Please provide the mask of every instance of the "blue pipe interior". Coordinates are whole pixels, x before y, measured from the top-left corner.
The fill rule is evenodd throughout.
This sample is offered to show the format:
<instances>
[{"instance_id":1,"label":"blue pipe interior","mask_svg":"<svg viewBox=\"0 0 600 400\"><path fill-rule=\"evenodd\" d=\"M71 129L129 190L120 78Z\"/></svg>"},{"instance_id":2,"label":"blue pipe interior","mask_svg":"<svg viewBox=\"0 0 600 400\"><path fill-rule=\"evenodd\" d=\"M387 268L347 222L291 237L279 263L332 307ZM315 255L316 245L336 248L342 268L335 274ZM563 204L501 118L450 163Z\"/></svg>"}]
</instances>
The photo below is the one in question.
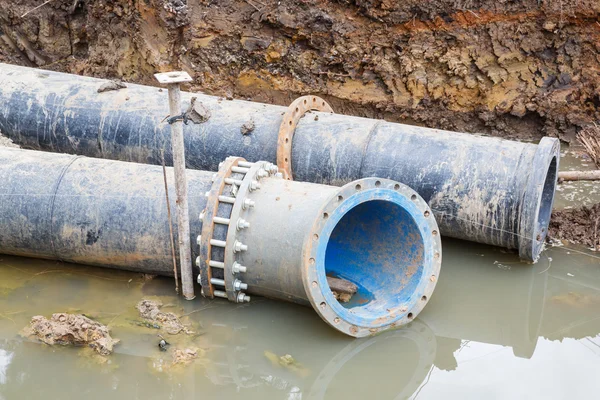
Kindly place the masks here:
<instances>
[{"instance_id":1,"label":"blue pipe interior","mask_svg":"<svg viewBox=\"0 0 600 400\"><path fill-rule=\"evenodd\" d=\"M358 286L358 291L349 302L340 304L358 318L371 320L386 316L408 302L418 289L419 282L424 271L425 255L425 245L418 223L408 210L396 203L380 200L374 200L359 204L348 211L335 226L327 244L324 267L326 275L342 278L352 282Z\"/></svg>"}]
</instances>

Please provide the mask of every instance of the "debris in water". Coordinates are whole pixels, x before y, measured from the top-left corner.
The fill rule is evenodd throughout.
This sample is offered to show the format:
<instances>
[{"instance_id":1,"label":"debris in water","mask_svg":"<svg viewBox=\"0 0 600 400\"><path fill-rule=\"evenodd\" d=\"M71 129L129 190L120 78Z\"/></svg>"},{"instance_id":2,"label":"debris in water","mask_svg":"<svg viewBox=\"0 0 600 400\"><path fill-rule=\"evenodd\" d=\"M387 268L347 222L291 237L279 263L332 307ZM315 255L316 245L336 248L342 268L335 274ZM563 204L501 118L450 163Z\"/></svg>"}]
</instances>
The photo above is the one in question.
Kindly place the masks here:
<instances>
[{"instance_id":1,"label":"debris in water","mask_svg":"<svg viewBox=\"0 0 600 400\"><path fill-rule=\"evenodd\" d=\"M345 303L350 301L352 297L352 295L347 293L339 293L335 291L332 291L334 297L337 301Z\"/></svg>"},{"instance_id":2,"label":"debris in water","mask_svg":"<svg viewBox=\"0 0 600 400\"><path fill-rule=\"evenodd\" d=\"M247 135L253 132L255 128L255 124L253 119L251 118L250 120L246 122L242 125L240 130L242 135Z\"/></svg>"},{"instance_id":3,"label":"debris in water","mask_svg":"<svg viewBox=\"0 0 600 400\"><path fill-rule=\"evenodd\" d=\"M170 345L161 335L157 335L159 336L161 340L159 341L158 346L161 351L166 351L168 346Z\"/></svg>"},{"instance_id":4,"label":"debris in water","mask_svg":"<svg viewBox=\"0 0 600 400\"><path fill-rule=\"evenodd\" d=\"M579 308L583 308L587 307L592 306L596 307L600 302L600 296L596 295L585 294L574 292L569 292L565 294L556 295L551 298L551 301L558 304L566 305L570 307Z\"/></svg>"},{"instance_id":5,"label":"debris in water","mask_svg":"<svg viewBox=\"0 0 600 400\"><path fill-rule=\"evenodd\" d=\"M192 97L191 102L187 110L183 115L183 119L186 124L190 121L196 124L204 123L210 119L211 115L210 110L201 103L202 102L197 101L197 97Z\"/></svg>"},{"instance_id":6,"label":"debris in water","mask_svg":"<svg viewBox=\"0 0 600 400\"><path fill-rule=\"evenodd\" d=\"M278 356L274 353L269 351L265 351L264 354L267 359L274 365L284 367L304 377L308 376L310 374L310 370L306 368L295 360L294 357L289 354L286 354L282 356Z\"/></svg>"},{"instance_id":7,"label":"debris in water","mask_svg":"<svg viewBox=\"0 0 600 400\"><path fill-rule=\"evenodd\" d=\"M200 356L204 354L204 350L198 348L192 347L194 348L178 349L174 349L172 352L173 361L172 364L175 365L187 365Z\"/></svg>"},{"instance_id":8,"label":"debris in water","mask_svg":"<svg viewBox=\"0 0 600 400\"><path fill-rule=\"evenodd\" d=\"M105 326L80 314L54 313L49 321L43 316L34 316L30 322L30 326L22 330L21 335L25 337L34 337L46 344L51 345L65 345L88 346L97 352L102 355L108 355L112 353L114 345L118 343L119 339L113 339L109 333L109 329Z\"/></svg>"},{"instance_id":9,"label":"debris in water","mask_svg":"<svg viewBox=\"0 0 600 400\"><path fill-rule=\"evenodd\" d=\"M138 310L141 317L149 321L160 322L168 334L175 335L181 332L188 334L193 334L194 332L190 330L180 322L179 317L173 313L167 311L167 313L160 311L162 304L160 301L143 300L138 303L136 307Z\"/></svg>"},{"instance_id":10,"label":"debris in water","mask_svg":"<svg viewBox=\"0 0 600 400\"><path fill-rule=\"evenodd\" d=\"M327 276L327 282L334 296L334 298L340 302L349 302L358 289L357 285L349 281L344 279Z\"/></svg>"},{"instance_id":11,"label":"debris in water","mask_svg":"<svg viewBox=\"0 0 600 400\"><path fill-rule=\"evenodd\" d=\"M126 84L118 80L112 80L103 84L98 88L97 93L101 93L109 91L119 90L124 88L128 88Z\"/></svg>"}]
</instances>

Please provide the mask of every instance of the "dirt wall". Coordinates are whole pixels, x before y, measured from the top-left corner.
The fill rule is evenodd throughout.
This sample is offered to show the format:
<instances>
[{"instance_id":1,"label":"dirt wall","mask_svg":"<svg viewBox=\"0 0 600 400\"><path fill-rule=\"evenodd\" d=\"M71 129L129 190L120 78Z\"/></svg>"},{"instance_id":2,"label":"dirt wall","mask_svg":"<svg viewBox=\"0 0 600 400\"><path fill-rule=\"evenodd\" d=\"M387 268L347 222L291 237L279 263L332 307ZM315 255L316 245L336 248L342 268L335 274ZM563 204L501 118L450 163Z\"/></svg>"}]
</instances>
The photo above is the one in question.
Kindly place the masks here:
<instances>
[{"instance_id":1,"label":"dirt wall","mask_svg":"<svg viewBox=\"0 0 600 400\"><path fill-rule=\"evenodd\" d=\"M464 0L406 1L388 0L186 0L123 0L113 1L55 0L25 15L43 0L0 0L0 61L102 77L119 77L132 82L153 83L153 72L182 68L196 77L192 90L286 105L299 94L314 93L327 97L337 112L379 118L453 130L479 132L510 137L534 138L549 134L570 142L578 129L600 119L600 2L596 0Z\"/></svg>"}]
</instances>

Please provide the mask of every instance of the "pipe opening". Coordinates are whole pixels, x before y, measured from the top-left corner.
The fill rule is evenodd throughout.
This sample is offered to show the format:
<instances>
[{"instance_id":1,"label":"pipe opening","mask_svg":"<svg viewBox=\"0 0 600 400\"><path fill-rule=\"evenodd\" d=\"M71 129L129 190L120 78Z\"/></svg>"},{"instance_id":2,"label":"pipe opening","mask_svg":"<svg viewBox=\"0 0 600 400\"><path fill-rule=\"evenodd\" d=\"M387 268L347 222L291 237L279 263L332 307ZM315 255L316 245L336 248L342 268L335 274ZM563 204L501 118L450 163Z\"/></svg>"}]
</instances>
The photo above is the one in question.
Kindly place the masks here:
<instances>
[{"instance_id":1,"label":"pipe opening","mask_svg":"<svg viewBox=\"0 0 600 400\"><path fill-rule=\"evenodd\" d=\"M371 200L359 204L347 211L336 224L326 246L324 267L326 275L347 280L357 285L358 289L348 302L338 303L354 318L369 322L405 313L416 292L424 272L425 254L425 245L418 223L413 215L403 207L393 202L381 200Z\"/></svg>"},{"instance_id":2,"label":"pipe opening","mask_svg":"<svg viewBox=\"0 0 600 400\"><path fill-rule=\"evenodd\" d=\"M540 204L537 221L536 237L537 245L541 245L544 241L547 234L547 228L550 220L557 178L557 159L555 155L552 159L548 168L541 195Z\"/></svg>"}]
</instances>

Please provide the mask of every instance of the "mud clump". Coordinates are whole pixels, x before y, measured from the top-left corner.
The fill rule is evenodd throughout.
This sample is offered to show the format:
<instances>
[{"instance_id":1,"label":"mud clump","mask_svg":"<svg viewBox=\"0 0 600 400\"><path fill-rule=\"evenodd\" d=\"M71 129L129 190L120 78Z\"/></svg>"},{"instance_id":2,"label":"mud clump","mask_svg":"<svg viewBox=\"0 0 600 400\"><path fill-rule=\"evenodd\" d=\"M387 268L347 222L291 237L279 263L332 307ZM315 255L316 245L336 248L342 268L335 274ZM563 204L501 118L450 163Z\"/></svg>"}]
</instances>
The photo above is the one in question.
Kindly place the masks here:
<instances>
[{"instance_id":1,"label":"mud clump","mask_svg":"<svg viewBox=\"0 0 600 400\"><path fill-rule=\"evenodd\" d=\"M12 140L4 136L3 135L1 131L0 134L0 147L6 147L17 148L21 147L17 145L12 142Z\"/></svg>"},{"instance_id":2,"label":"mud clump","mask_svg":"<svg viewBox=\"0 0 600 400\"><path fill-rule=\"evenodd\" d=\"M168 334L175 335L182 332L188 334L194 334L194 332L190 330L184 325L181 322L178 316L173 313L160 311L162 305L161 301L143 300L138 303L136 307L139 312L140 317L141 317L148 321L161 324Z\"/></svg>"},{"instance_id":3,"label":"mud clump","mask_svg":"<svg viewBox=\"0 0 600 400\"><path fill-rule=\"evenodd\" d=\"M116 80L112 80L110 81L105 83L100 86L97 90L98 93L101 93L109 91L113 91L122 89L127 88L126 84L120 81Z\"/></svg>"},{"instance_id":4,"label":"mud clump","mask_svg":"<svg viewBox=\"0 0 600 400\"><path fill-rule=\"evenodd\" d=\"M187 110L183 115L183 119L186 126L190 120L193 124L200 124L206 122L210 119L211 115L210 110L199 101L198 102L196 97L192 97L191 102Z\"/></svg>"},{"instance_id":5,"label":"mud clump","mask_svg":"<svg viewBox=\"0 0 600 400\"><path fill-rule=\"evenodd\" d=\"M579 208L566 210L553 211L548 233L550 238L568 242L576 244L580 244L596 250L600 250L600 202L590 207L583 206Z\"/></svg>"},{"instance_id":6,"label":"mud clump","mask_svg":"<svg viewBox=\"0 0 600 400\"><path fill-rule=\"evenodd\" d=\"M255 123L253 119L250 119L250 120L246 122L241 126L240 131L242 135L248 135L252 133L254 131L255 127Z\"/></svg>"},{"instance_id":7,"label":"mud clump","mask_svg":"<svg viewBox=\"0 0 600 400\"><path fill-rule=\"evenodd\" d=\"M204 350L195 347L193 348L179 349L175 349L172 351L173 365L188 365L196 359L204 354Z\"/></svg>"},{"instance_id":8,"label":"mud clump","mask_svg":"<svg viewBox=\"0 0 600 400\"><path fill-rule=\"evenodd\" d=\"M114 346L120 341L111 337L107 327L82 315L77 314L55 313L49 320L42 316L34 316L30 322L30 326L25 328L20 334L25 337L35 338L49 345L61 345L88 346L101 355L105 356L111 354Z\"/></svg>"}]
</instances>

